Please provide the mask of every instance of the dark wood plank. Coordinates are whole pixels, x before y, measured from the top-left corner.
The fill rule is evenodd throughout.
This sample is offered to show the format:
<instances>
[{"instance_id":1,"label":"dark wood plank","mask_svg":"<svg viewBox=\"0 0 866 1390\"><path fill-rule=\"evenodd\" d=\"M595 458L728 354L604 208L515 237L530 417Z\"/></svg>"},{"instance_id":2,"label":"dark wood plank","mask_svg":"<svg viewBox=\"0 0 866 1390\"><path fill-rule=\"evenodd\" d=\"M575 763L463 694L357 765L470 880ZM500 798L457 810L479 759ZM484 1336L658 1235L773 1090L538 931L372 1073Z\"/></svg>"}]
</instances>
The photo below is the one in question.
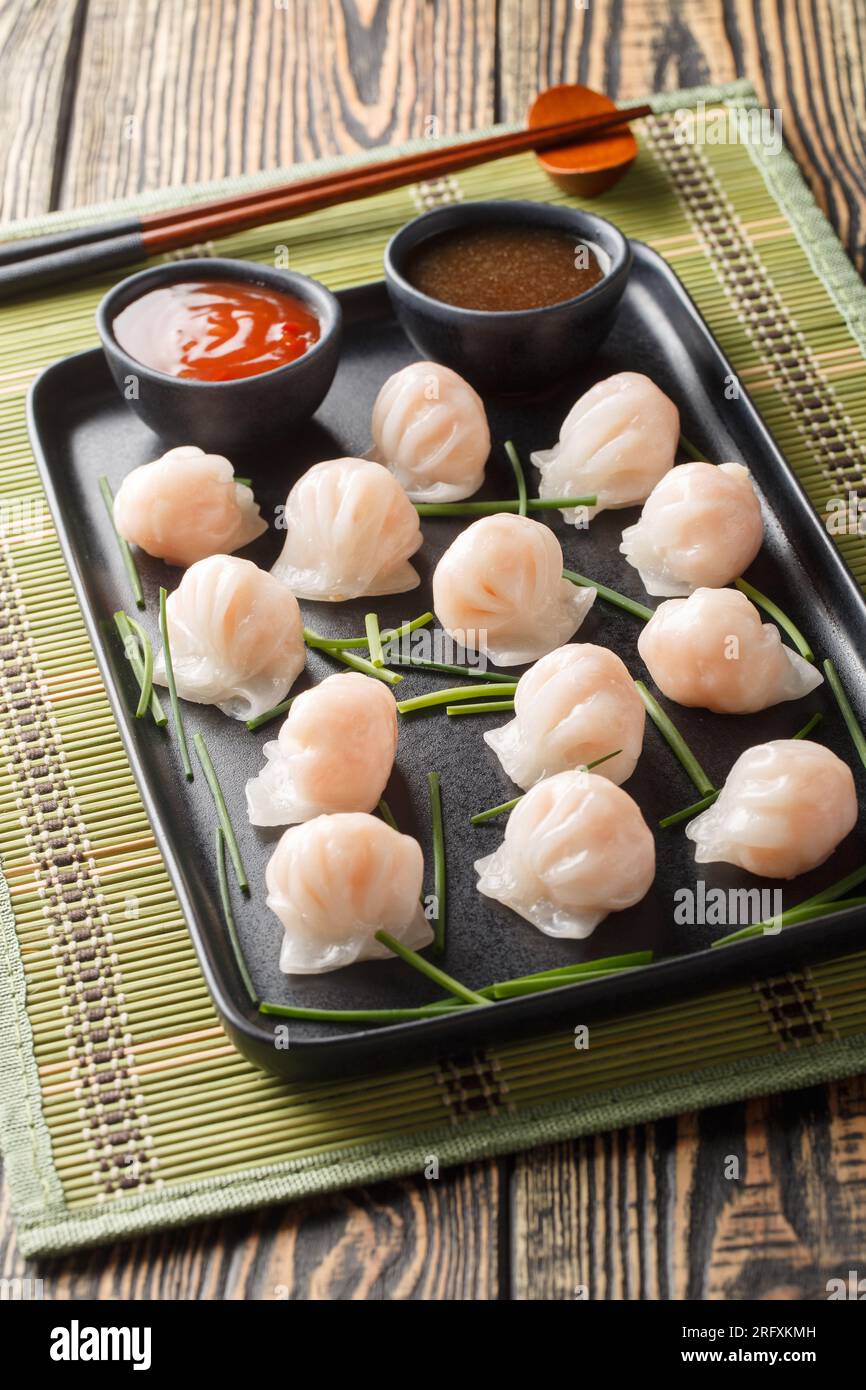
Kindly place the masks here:
<instances>
[{"instance_id":1,"label":"dark wood plank","mask_svg":"<svg viewBox=\"0 0 866 1390\"><path fill-rule=\"evenodd\" d=\"M249 0L212 0L205 6L179 0L90 0L62 194L63 205L86 203L166 185L207 180L392 142L437 130L443 134L492 121L494 112L495 0L466 5L459 0L290 0L284 5L253 3Z\"/></svg>"},{"instance_id":2,"label":"dark wood plank","mask_svg":"<svg viewBox=\"0 0 866 1390\"><path fill-rule=\"evenodd\" d=\"M862 273L866 262L866 9L861 0L733 0L690 0L686 6L671 0L593 0L588 6L560 0L537 6L533 0L502 0L499 45L503 116L520 120L539 87L563 81L581 81L628 100L649 92L750 77L766 105L781 110L783 132L821 207L826 212Z\"/></svg>"},{"instance_id":3,"label":"dark wood plank","mask_svg":"<svg viewBox=\"0 0 866 1390\"><path fill-rule=\"evenodd\" d=\"M490 1162L443 1171L440 1177L380 1185L163 1233L54 1260L23 1260L18 1253L6 1197L0 1196L0 1274L7 1278L43 1278L46 1299L300 1300L489 1300L499 1298L502 1207L507 1188L500 1163Z\"/></svg>"},{"instance_id":4,"label":"dark wood plank","mask_svg":"<svg viewBox=\"0 0 866 1390\"><path fill-rule=\"evenodd\" d=\"M3 221L35 215L50 208L55 190L54 178L58 155L62 152L66 99L75 74L82 11L80 0L58 0L48 6L38 0L6 0L0 7L0 217Z\"/></svg>"},{"instance_id":5,"label":"dark wood plank","mask_svg":"<svg viewBox=\"0 0 866 1390\"><path fill-rule=\"evenodd\" d=\"M828 1281L861 1264L866 1235L866 1078L860 1077L833 1085L691 1114L656 1124L562 1144L517 1157L514 1176L513 1295L520 1299L800 1299L826 1299Z\"/></svg>"}]
</instances>

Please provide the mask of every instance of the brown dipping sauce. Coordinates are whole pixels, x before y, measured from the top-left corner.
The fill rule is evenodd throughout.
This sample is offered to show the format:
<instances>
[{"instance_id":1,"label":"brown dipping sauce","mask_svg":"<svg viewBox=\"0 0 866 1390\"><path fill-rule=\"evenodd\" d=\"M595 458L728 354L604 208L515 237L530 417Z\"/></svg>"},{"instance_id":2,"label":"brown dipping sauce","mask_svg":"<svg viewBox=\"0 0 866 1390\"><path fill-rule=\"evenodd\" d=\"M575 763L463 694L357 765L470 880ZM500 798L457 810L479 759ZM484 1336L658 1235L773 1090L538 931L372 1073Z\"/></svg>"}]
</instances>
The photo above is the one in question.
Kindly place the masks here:
<instances>
[{"instance_id":1,"label":"brown dipping sauce","mask_svg":"<svg viewBox=\"0 0 866 1390\"><path fill-rule=\"evenodd\" d=\"M320 338L320 321L299 299L263 285L229 280L195 281L167 283L140 296L119 313L111 325L118 343L131 357L149 367L174 376L212 382L234 380L263 373L298 359Z\"/></svg>"},{"instance_id":2,"label":"brown dipping sauce","mask_svg":"<svg viewBox=\"0 0 866 1390\"><path fill-rule=\"evenodd\" d=\"M592 249L566 232L537 226L504 225L452 230L421 243L410 255L405 276L416 289L442 302L464 308L488 311L508 311L532 309L560 303L580 295L600 281L605 275Z\"/></svg>"}]
</instances>

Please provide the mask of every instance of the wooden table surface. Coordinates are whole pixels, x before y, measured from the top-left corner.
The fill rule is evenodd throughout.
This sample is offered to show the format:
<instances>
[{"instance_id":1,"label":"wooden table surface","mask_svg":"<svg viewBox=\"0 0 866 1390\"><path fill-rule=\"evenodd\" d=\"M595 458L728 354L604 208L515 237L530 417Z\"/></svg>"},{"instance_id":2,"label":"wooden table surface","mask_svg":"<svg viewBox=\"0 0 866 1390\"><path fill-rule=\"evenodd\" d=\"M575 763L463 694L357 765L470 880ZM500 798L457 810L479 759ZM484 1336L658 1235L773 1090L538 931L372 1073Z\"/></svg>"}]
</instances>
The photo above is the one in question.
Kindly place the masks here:
<instances>
[{"instance_id":1,"label":"wooden table surface","mask_svg":"<svg viewBox=\"0 0 866 1390\"><path fill-rule=\"evenodd\" d=\"M866 248L866 0L191 0L0 0L0 217L8 218L375 145L420 134L434 113L443 133L520 117L538 88L577 79L620 97L748 76L783 117L784 136L862 273ZM825 1298L827 1279L857 1267L866 1251L866 1077L693 1114L444 1172L439 1181L408 1180L201 1225L51 1262L25 1263L17 1253L5 1187L0 1198L0 1276L39 1274L52 1298L293 1299L570 1299L584 1285L593 1299ZM724 1177L730 1155L740 1157L740 1180Z\"/></svg>"}]
</instances>

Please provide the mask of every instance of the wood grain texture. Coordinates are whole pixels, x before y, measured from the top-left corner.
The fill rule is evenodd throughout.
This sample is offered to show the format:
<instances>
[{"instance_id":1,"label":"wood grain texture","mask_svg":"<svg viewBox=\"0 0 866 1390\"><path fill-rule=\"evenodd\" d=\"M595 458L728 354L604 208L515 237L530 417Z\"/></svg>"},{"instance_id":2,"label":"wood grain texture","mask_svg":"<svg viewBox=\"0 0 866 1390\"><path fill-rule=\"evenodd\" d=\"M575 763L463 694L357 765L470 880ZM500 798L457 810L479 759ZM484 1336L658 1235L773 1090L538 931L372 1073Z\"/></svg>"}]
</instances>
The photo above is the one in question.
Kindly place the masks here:
<instances>
[{"instance_id":1,"label":"wood grain texture","mask_svg":"<svg viewBox=\"0 0 866 1390\"><path fill-rule=\"evenodd\" d=\"M191 5L185 0L90 0L62 189L63 204L88 203L164 185L213 179L403 140L435 130L444 134L494 120L495 0L466 5L459 0L295 0L211 0L207 5Z\"/></svg>"},{"instance_id":2,"label":"wood grain texture","mask_svg":"<svg viewBox=\"0 0 866 1390\"><path fill-rule=\"evenodd\" d=\"M0 0L0 216L9 217L185 181L197 181L392 141L436 128L442 134L503 118L520 118L539 86L578 79L627 99L649 91L750 76L768 104L782 108L785 135L819 199L862 268L866 225L866 6L859 0L521 0L161 0ZM53 1298L292 1299L570 1299L579 1296L624 1299L825 1297L827 1279L862 1261L866 1229L866 1080L711 1111L536 1151L506 1163L473 1164L430 1182L423 1179L351 1192L26 1266L17 1253L6 1188L0 1189L0 1276L40 1275ZM740 1159L740 1177L724 1177L730 1155Z\"/></svg>"},{"instance_id":3,"label":"wood grain texture","mask_svg":"<svg viewBox=\"0 0 866 1390\"><path fill-rule=\"evenodd\" d=\"M11 1220L0 1196L0 1277L43 1278L45 1299L127 1299L304 1301L385 1300L496 1300L502 1292L500 1228L507 1190L502 1163L490 1162L443 1171L438 1179L419 1179L352 1191L146 1237L58 1260L24 1261L17 1253Z\"/></svg>"},{"instance_id":4,"label":"wood grain texture","mask_svg":"<svg viewBox=\"0 0 866 1390\"><path fill-rule=\"evenodd\" d=\"M829 1278L846 1277L862 1260L866 1237L866 1077L832 1085L683 1116L656 1124L557 1145L515 1159L512 1246L512 1294L520 1300L607 1299L691 1300L824 1299Z\"/></svg>"},{"instance_id":5,"label":"wood grain texture","mask_svg":"<svg viewBox=\"0 0 866 1390\"><path fill-rule=\"evenodd\" d=\"M502 116L520 120L539 87L563 81L580 81L627 100L649 92L748 77L754 82L765 105L781 111L784 137L815 194L862 273L866 264L866 10L863 0L678 0L553 0L541 6L533 0L502 0L499 28Z\"/></svg>"},{"instance_id":6,"label":"wood grain texture","mask_svg":"<svg viewBox=\"0 0 866 1390\"><path fill-rule=\"evenodd\" d=\"M3 220L39 214L55 205L55 172L62 155L67 103L72 94L84 12L82 0L59 0L47 5L40 0L3 0L0 7L0 211Z\"/></svg>"}]
</instances>

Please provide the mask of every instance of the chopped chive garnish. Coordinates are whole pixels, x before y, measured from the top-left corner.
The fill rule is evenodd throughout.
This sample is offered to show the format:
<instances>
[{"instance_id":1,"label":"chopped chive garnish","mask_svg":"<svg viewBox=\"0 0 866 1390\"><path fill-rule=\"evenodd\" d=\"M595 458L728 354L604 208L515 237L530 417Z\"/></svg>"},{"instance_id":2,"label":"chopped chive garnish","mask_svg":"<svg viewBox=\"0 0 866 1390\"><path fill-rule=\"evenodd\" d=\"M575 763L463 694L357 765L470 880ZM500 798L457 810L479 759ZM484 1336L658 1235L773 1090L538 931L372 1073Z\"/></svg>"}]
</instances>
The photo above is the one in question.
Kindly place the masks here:
<instances>
[{"instance_id":1,"label":"chopped chive garnish","mask_svg":"<svg viewBox=\"0 0 866 1390\"><path fill-rule=\"evenodd\" d=\"M260 727L276 718L286 713L290 708L296 697L290 697L277 705L250 720L246 721L246 728L251 731L255 731Z\"/></svg>"},{"instance_id":2,"label":"chopped chive garnish","mask_svg":"<svg viewBox=\"0 0 866 1390\"><path fill-rule=\"evenodd\" d=\"M370 661L357 655L352 651L324 648L323 654L357 671L380 680L390 685L395 685L404 679L399 673L391 671L385 668L378 668Z\"/></svg>"},{"instance_id":3,"label":"chopped chive garnish","mask_svg":"<svg viewBox=\"0 0 866 1390\"><path fill-rule=\"evenodd\" d=\"M482 516L502 513L521 514L521 499L506 499L508 500L444 503L415 503L415 509L421 517L443 517ZM593 495L581 497L529 498L526 503L526 508L529 513L551 510L562 510L596 505L597 497Z\"/></svg>"},{"instance_id":4,"label":"chopped chive garnish","mask_svg":"<svg viewBox=\"0 0 866 1390\"><path fill-rule=\"evenodd\" d=\"M237 484L250 488L252 487L252 478L244 478L235 476L233 481Z\"/></svg>"},{"instance_id":5,"label":"chopped chive garnish","mask_svg":"<svg viewBox=\"0 0 866 1390\"><path fill-rule=\"evenodd\" d=\"M436 905L436 914L433 924L434 935L433 948L438 955L444 950L446 922L446 873L444 832L442 812L440 779L438 773L429 771L427 780L433 844L434 874L434 894Z\"/></svg>"},{"instance_id":6,"label":"chopped chive garnish","mask_svg":"<svg viewBox=\"0 0 866 1390\"><path fill-rule=\"evenodd\" d=\"M866 880L866 864L850 873L840 880L830 885L825 889L796 905L801 908L823 903L837 901L853 888L857 887Z\"/></svg>"},{"instance_id":7,"label":"chopped chive garnish","mask_svg":"<svg viewBox=\"0 0 866 1390\"><path fill-rule=\"evenodd\" d=\"M443 1001L434 1005L403 1008L356 1010L334 1010L289 1006L266 1002L259 1004L259 1012L264 1015L306 1021L316 1021L342 1023L393 1023L427 1018L462 1008L457 1002Z\"/></svg>"},{"instance_id":8,"label":"chopped chive garnish","mask_svg":"<svg viewBox=\"0 0 866 1390\"><path fill-rule=\"evenodd\" d=\"M534 980L525 980L513 982L506 982L490 987L490 998L496 1001L520 997L530 994L563 987L569 984L578 984L609 977L613 974L625 973L637 967L623 966L613 970L608 969L577 971L556 976L540 977Z\"/></svg>"},{"instance_id":9,"label":"chopped chive garnish","mask_svg":"<svg viewBox=\"0 0 866 1390\"><path fill-rule=\"evenodd\" d=\"M679 445L682 452L686 453L692 461L709 463L711 461L684 436L680 434Z\"/></svg>"},{"instance_id":10,"label":"chopped chive garnish","mask_svg":"<svg viewBox=\"0 0 866 1390\"><path fill-rule=\"evenodd\" d=\"M201 733L196 732L192 738L214 801L218 819L223 831L238 883L243 893L249 893L249 885L242 861L239 848L216 772Z\"/></svg>"},{"instance_id":11,"label":"chopped chive garnish","mask_svg":"<svg viewBox=\"0 0 866 1390\"><path fill-rule=\"evenodd\" d=\"M575 963L562 967L548 969L490 986L480 992L485 993L506 984L511 985L531 982L540 979L571 977L576 975L609 973L636 966L652 963L653 953L650 949L596 960Z\"/></svg>"},{"instance_id":12,"label":"chopped chive garnish","mask_svg":"<svg viewBox=\"0 0 866 1390\"><path fill-rule=\"evenodd\" d=\"M743 579L736 579L735 587L772 618L788 635L802 657L809 662L814 662L814 654L806 638L793 622L774 602Z\"/></svg>"},{"instance_id":13,"label":"chopped chive garnish","mask_svg":"<svg viewBox=\"0 0 866 1390\"><path fill-rule=\"evenodd\" d=\"M794 740L802 740L808 738L809 734L823 721L823 714L817 711L798 732L793 735Z\"/></svg>"},{"instance_id":14,"label":"chopped chive garnish","mask_svg":"<svg viewBox=\"0 0 866 1390\"><path fill-rule=\"evenodd\" d=\"M782 913L777 921L770 919L741 929L713 942L712 947L720 947L763 934L770 929L788 927L826 915L833 915L851 907L861 907L866 905L866 897L862 896L840 901L807 903Z\"/></svg>"},{"instance_id":15,"label":"chopped chive garnish","mask_svg":"<svg viewBox=\"0 0 866 1390\"><path fill-rule=\"evenodd\" d=\"M145 667L139 648L139 642L131 626L132 621L125 612L119 611L114 614L114 622L123 644L125 654L141 689L144 685ZM149 701L150 712L157 726L164 727L167 723L167 717L156 693L151 686Z\"/></svg>"},{"instance_id":16,"label":"chopped chive garnish","mask_svg":"<svg viewBox=\"0 0 866 1390\"><path fill-rule=\"evenodd\" d=\"M368 647L368 635L343 638L329 638L315 632L308 628L304 628L304 638L307 645L324 650L332 649L339 650ZM389 629L380 633L383 645L398 639L433 621L435 616L432 611L428 611L415 619L404 623L396 629Z\"/></svg>"},{"instance_id":17,"label":"chopped chive garnish","mask_svg":"<svg viewBox=\"0 0 866 1390\"><path fill-rule=\"evenodd\" d=\"M481 1002L491 1002L496 996L495 991L509 991L504 997L513 997L530 992L542 982L550 987L601 977L651 963L653 951L642 951L624 955L575 964L491 985L477 992ZM310 1008L265 1002L258 1005L261 1014L304 1020L353 1023L360 1022L388 1023L433 1017L460 1009L466 1001L461 998L459 1003L457 999L444 999L416 1007L384 1009L334 1010Z\"/></svg>"},{"instance_id":18,"label":"chopped chive garnish","mask_svg":"<svg viewBox=\"0 0 866 1390\"><path fill-rule=\"evenodd\" d=\"M397 702L397 709L402 714L410 713L425 708L448 704L453 701L481 698L491 693L488 685L477 685L472 686L449 688ZM498 692L504 696L513 695L517 687L517 682L513 680L501 684Z\"/></svg>"},{"instance_id":19,"label":"chopped chive garnish","mask_svg":"<svg viewBox=\"0 0 866 1390\"><path fill-rule=\"evenodd\" d=\"M163 643L163 653L173 721L180 750L183 769L187 780L192 781L194 777L176 687L170 645L167 617L167 591L161 586L159 590L159 625Z\"/></svg>"},{"instance_id":20,"label":"chopped chive garnish","mask_svg":"<svg viewBox=\"0 0 866 1390\"><path fill-rule=\"evenodd\" d=\"M232 910L225 860L225 837L222 827L218 825L215 829L215 844L219 889L224 919L239 972L253 1005L257 1005L259 1000L251 979L241 947Z\"/></svg>"},{"instance_id":21,"label":"chopped chive garnish","mask_svg":"<svg viewBox=\"0 0 866 1390\"><path fill-rule=\"evenodd\" d=\"M866 737L855 715L834 664L828 657L823 663L823 670L828 684L835 698L856 750L862 763L866 768Z\"/></svg>"},{"instance_id":22,"label":"chopped chive garnish","mask_svg":"<svg viewBox=\"0 0 866 1390\"><path fill-rule=\"evenodd\" d=\"M485 714L500 712L512 712L515 706L513 700L501 700L499 701L489 701L464 705L458 704L446 706L446 714L451 717L464 715Z\"/></svg>"},{"instance_id":23,"label":"chopped chive garnish","mask_svg":"<svg viewBox=\"0 0 866 1390\"><path fill-rule=\"evenodd\" d=\"M385 663L382 648L382 642L378 619L376 613L367 613L365 617L365 627L370 661L374 667L378 669L383 667Z\"/></svg>"},{"instance_id":24,"label":"chopped chive garnish","mask_svg":"<svg viewBox=\"0 0 866 1390\"><path fill-rule=\"evenodd\" d=\"M384 645L399 639L434 621L435 616L432 611L428 611L413 620L406 622L394 629L389 629L381 633L381 639Z\"/></svg>"},{"instance_id":25,"label":"chopped chive garnish","mask_svg":"<svg viewBox=\"0 0 866 1390\"><path fill-rule=\"evenodd\" d=\"M522 798L522 794L510 800L473 815L470 819L471 825L478 825L486 822L500 815L511 811L518 803Z\"/></svg>"},{"instance_id":26,"label":"chopped chive garnish","mask_svg":"<svg viewBox=\"0 0 866 1390\"><path fill-rule=\"evenodd\" d=\"M407 947L383 930L375 932L375 938L400 958L446 990L467 1003L477 1005L489 1005L490 1001L457 981L413 950Z\"/></svg>"},{"instance_id":27,"label":"chopped chive garnish","mask_svg":"<svg viewBox=\"0 0 866 1390\"><path fill-rule=\"evenodd\" d=\"M584 771L591 771L597 767L617 756L622 752L621 748L598 758L586 764L582 765Z\"/></svg>"},{"instance_id":28,"label":"chopped chive garnish","mask_svg":"<svg viewBox=\"0 0 866 1390\"><path fill-rule=\"evenodd\" d=\"M129 615L126 615L128 624L139 644L143 659L140 696L135 712L134 718L142 718L149 710L151 697L153 690L153 675L154 661L152 645L147 635L139 623Z\"/></svg>"},{"instance_id":29,"label":"chopped chive garnish","mask_svg":"<svg viewBox=\"0 0 866 1390\"><path fill-rule=\"evenodd\" d=\"M388 804L383 797L378 802L377 808L382 819L394 830L399 831L396 820Z\"/></svg>"},{"instance_id":30,"label":"chopped chive garnish","mask_svg":"<svg viewBox=\"0 0 866 1390\"><path fill-rule=\"evenodd\" d=\"M505 451L511 465L517 485L518 495L518 514L526 516L527 512L527 505L528 501L525 475L520 458L512 441L508 440L504 445Z\"/></svg>"},{"instance_id":31,"label":"chopped chive garnish","mask_svg":"<svg viewBox=\"0 0 866 1390\"><path fill-rule=\"evenodd\" d=\"M110 485L106 477L102 475L99 479L99 487L105 505L132 590L136 605L140 609L145 609L145 601L140 578L130 546L118 531L114 518L114 500Z\"/></svg>"},{"instance_id":32,"label":"chopped chive garnish","mask_svg":"<svg viewBox=\"0 0 866 1390\"><path fill-rule=\"evenodd\" d=\"M608 587L568 569L563 569L563 577L578 586L594 588L601 599L645 621L649 621L653 616L653 610L627 597Z\"/></svg>"},{"instance_id":33,"label":"chopped chive garnish","mask_svg":"<svg viewBox=\"0 0 866 1390\"><path fill-rule=\"evenodd\" d=\"M514 677L508 674L458 665L438 662L422 658L412 657L401 657L389 655L387 659L391 665L402 667L412 667L446 674L463 676L477 681L481 680L491 683L513 683Z\"/></svg>"},{"instance_id":34,"label":"chopped chive garnish","mask_svg":"<svg viewBox=\"0 0 866 1390\"><path fill-rule=\"evenodd\" d=\"M846 893L866 881L866 864L781 914L777 922L769 920L749 926L713 942L713 946L720 946L761 934L769 927L790 925L822 915L827 910L838 911L845 907L859 905L866 902L866 898L857 898L840 901Z\"/></svg>"},{"instance_id":35,"label":"chopped chive garnish","mask_svg":"<svg viewBox=\"0 0 866 1390\"><path fill-rule=\"evenodd\" d=\"M701 796L705 797L716 790L682 736L642 681L637 680L635 685L652 720L693 782Z\"/></svg>"},{"instance_id":36,"label":"chopped chive garnish","mask_svg":"<svg viewBox=\"0 0 866 1390\"><path fill-rule=\"evenodd\" d=\"M505 803L493 807L474 815L469 819L472 825L481 824L501 814L508 812L513 809L525 794L522 794ZM617 750L583 765L584 771L589 771L614 757L618 756L622 750Z\"/></svg>"},{"instance_id":37,"label":"chopped chive garnish","mask_svg":"<svg viewBox=\"0 0 866 1390\"><path fill-rule=\"evenodd\" d=\"M716 801L721 792L715 790L697 802L660 820L659 824L661 828L668 828L684 821L690 819L709 807Z\"/></svg>"}]
</instances>

